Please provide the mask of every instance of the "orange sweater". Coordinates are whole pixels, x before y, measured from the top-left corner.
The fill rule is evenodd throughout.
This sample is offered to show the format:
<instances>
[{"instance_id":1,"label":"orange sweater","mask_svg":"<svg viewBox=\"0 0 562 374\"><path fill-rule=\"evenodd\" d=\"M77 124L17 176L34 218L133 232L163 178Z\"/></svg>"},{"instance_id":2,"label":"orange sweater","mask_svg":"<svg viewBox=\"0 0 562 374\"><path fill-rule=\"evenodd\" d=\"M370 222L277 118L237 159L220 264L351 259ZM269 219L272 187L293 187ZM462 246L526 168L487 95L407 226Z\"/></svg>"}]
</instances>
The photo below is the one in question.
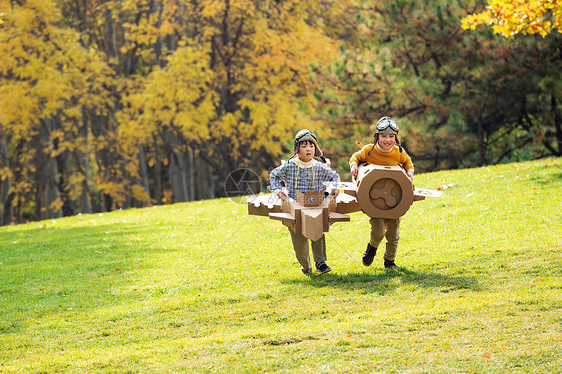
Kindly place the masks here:
<instances>
[{"instance_id":1,"label":"orange sweater","mask_svg":"<svg viewBox=\"0 0 562 374\"><path fill-rule=\"evenodd\" d=\"M403 148L401 153L398 146L394 145L393 149L389 152L381 152L376 145L373 149L373 144L366 144L363 148L352 155L349 161L350 164L355 163L358 165L362 162L366 162L369 164L374 164L384 166L402 166L407 171L414 168L413 162Z\"/></svg>"}]
</instances>

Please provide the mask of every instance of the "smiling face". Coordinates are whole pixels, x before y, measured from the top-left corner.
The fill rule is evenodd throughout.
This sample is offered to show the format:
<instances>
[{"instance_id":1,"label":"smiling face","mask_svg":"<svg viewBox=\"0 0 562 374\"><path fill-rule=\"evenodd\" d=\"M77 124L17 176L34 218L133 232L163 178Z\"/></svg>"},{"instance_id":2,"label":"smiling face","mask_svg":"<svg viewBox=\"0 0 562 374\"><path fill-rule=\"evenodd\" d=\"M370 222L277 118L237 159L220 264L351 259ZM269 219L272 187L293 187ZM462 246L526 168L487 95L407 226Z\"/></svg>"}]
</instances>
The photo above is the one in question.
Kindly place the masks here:
<instances>
[{"instance_id":1,"label":"smiling face","mask_svg":"<svg viewBox=\"0 0 562 374\"><path fill-rule=\"evenodd\" d=\"M378 136L378 144L383 150L387 151L391 150L396 143L396 136L393 134L379 133Z\"/></svg>"},{"instance_id":2,"label":"smiling face","mask_svg":"<svg viewBox=\"0 0 562 374\"><path fill-rule=\"evenodd\" d=\"M299 148L297 154L300 160L304 162L307 162L312 160L314 156L315 152L315 146L312 142L308 141L305 141L300 143Z\"/></svg>"}]
</instances>

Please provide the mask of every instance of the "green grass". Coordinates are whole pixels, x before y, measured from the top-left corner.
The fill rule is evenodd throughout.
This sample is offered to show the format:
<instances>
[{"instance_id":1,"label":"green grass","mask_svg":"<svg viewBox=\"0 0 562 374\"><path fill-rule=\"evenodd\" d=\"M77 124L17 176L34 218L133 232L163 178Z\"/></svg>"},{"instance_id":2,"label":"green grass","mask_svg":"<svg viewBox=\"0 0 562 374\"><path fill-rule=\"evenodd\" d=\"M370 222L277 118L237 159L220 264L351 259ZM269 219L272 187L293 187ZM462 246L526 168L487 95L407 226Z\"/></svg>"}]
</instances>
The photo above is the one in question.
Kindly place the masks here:
<instances>
[{"instance_id":1,"label":"green grass","mask_svg":"<svg viewBox=\"0 0 562 374\"><path fill-rule=\"evenodd\" d=\"M295 260L288 231L279 222L246 214L246 206L224 199L79 216L0 228L0 373L113 372L295 372L506 373L561 373L562 361L562 158L539 161L418 175L414 179L417 187L431 188L454 183L441 197L414 203L402 220L397 262L401 271L384 270L380 252L369 269L361 265L361 256L369 236L368 218L360 212L352 214L351 222L333 225L327 234L328 262L335 271L325 275L304 276Z\"/></svg>"}]
</instances>

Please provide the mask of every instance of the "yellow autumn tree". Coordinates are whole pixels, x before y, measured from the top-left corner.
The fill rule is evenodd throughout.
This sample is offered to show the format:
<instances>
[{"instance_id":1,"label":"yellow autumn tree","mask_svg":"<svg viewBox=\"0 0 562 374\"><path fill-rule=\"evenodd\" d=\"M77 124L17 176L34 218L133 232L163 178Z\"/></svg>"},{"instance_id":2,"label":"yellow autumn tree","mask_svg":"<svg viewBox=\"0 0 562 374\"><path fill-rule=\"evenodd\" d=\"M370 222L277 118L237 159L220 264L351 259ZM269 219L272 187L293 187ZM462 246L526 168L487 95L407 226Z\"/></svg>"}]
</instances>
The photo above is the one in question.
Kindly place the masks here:
<instances>
[{"instance_id":1,"label":"yellow autumn tree","mask_svg":"<svg viewBox=\"0 0 562 374\"><path fill-rule=\"evenodd\" d=\"M61 216L87 187L80 183L86 179L86 170L71 167L79 153L85 153L83 128L83 108L94 107L104 99L101 81L107 73L106 66L95 53L82 47L79 40L79 34L74 30L61 25L62 16L54 1L46 0L29 0L19 3L1 3L0 12L5 15L0 36L0 108L0 130L7 145L7 153L11 163L11 203L16 209L15 215L33 215L44 218Z\"/></svg>"},{"instance_id":2,"label":"yellow autumn tree","mask_svg":"<svg viewBox=\"0 0 562 374\"><path fill-rule=\"evenodd\" d=\"M319 1L262 1L237 0L233 1L202 1L197 10L203 25L195 39L199 44L209 45L210 67L216 74L212 86L218 97L215 109L215 117L209 128L213 136L213 147L222 160L224 173L239 166L264 166L263 160L270 164L276 163L297 128L315 127L313 121L301 109L311 103L311 92L307 76L310 72L310 63L319 61L323 63L331 60L335 50L333 42L311 20L310 10L321 5Z\"/></svg>"},{"instance_id":3,"label":"yellow autumn tree","mask_svg":"<svg viewBox=\"0 0 562 374\"><path fill-rule=\"evenodd\" d=\"M312 100L308 77L311 62L330 62L335 50L334 43L312 21L313 15L311 10L320 5L319 0L279 2L275 1L225 0L183 1L172 0L161 2L157 16L143 16L136 23L126 22L123 38L132 43L121 52L136 50L131 45L152 50L144 53L137 52L140 60L155 59L158 63L146 76L141 70L134 80L139 84L123 96L123 108L117 115L120 125L120 133L132 152L146 147L148 164L156 168L161 162L168 170L169 179L177 177L182 181L170 180L175 201L180 201L189 194L183 185L194 178L198 181L209 176L209 169L222 180L234 169L241 166L265 169L278 161L297 128L308 127L320 127L302 111ZM119 17L125 19L138 19L123 12L137 12L131 7L125 7L121 5ZM199 189L208 192L212 185Z\"/></svg>"},{"instance_id":4,"label":"yellow autumn tree","mask_svg":"<svg viewBox=\"0 0 562 374\"><path fill-rule=\"evenodd\" d=\"M478 25L488 25L492 27L494 33L502 35L507 38L512 37L520 33L525 34L539 34L544 37L553 31L562 32L562 7L559 0L532 0L528 1L520 0L489 0L485 11L475 14L469 15L462 20L462 25L463 29L470 29L474 30Z\"/></svg>"},{"instance_id":5,"label":"yellow autumn tree","mask_svg":"<svg viewBox=\"0 0 562 374\"><path fill-rule=\"evenodd\" d=\"M0 0L0 12L3 16L0 45L0 155L8 154L0 165L0 177L10 185L0 190L1 203L7 202L7 191L16 192L13 202L20 208L16 215L22 217L22 209L51 209L68 214L94 209L107 210L121 207L145 205L155 202L209 197L231 170L243 166L263 170L278 163L281 156L291 150L291 140L296 130L305 127L317 129L321 138L330 137L322 122L311 118L312 90L308 78L312 63L329 63L337 51L335 44L325 33L324 16L344 13L340 2L328 6L321 0L254 1L246 0L95 0L84 2L65 0L24 0L16 2ZM47 171L52 189L61 196L37 200L40 176Z\"/></svg>"}]
</instances>

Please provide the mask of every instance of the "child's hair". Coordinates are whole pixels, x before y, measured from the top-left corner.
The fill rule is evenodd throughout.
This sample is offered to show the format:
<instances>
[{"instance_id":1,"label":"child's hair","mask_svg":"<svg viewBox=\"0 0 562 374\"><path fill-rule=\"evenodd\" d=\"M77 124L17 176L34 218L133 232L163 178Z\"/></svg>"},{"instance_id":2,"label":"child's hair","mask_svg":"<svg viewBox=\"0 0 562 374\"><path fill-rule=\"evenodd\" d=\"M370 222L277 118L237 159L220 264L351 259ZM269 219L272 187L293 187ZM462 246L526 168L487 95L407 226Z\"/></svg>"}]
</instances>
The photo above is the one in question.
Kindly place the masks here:
<instances>
[{"instance_id":1,"label":"child's hair","mask_svg":"<svg viewBox=\"0 0 562 374\"><path fill-rule=\"evenodd\" d=\"M297 152L299 147L300 149L300 147L303 143L306 144L306 143L310 144L314 146L315 145L312 141L308 140L302 140L304 141L300 141L298 145Z\"/></svg>"}]
</instances>

